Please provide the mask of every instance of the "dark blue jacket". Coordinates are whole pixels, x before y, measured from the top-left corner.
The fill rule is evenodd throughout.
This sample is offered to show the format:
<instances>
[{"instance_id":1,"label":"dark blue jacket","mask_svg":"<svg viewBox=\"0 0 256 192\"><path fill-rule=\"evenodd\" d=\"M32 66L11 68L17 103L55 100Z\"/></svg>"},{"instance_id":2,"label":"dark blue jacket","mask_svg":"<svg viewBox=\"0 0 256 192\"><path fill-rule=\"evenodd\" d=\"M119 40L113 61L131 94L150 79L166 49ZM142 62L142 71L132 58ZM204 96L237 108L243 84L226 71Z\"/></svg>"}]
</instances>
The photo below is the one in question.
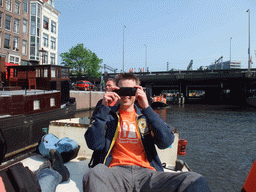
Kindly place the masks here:
<instances>
[{"instance_id":1,"label":"dark blue jacket","mask_svg":"<svg viewBox=\"0 0 256 192\"><path fill-rule=\"evenodd\" d=\"M119 128L119 116L118 112L119 106L108 107L101 105L95 114L93 120L85 134L86 143L90 149L94 150L94 158L93 167L99 163L109 166L112 159L111 151L114 145L117 135ZM173 143L174 139L174 133L172 132L172 128L161 119L158 114L156 114L150 106L143 110L142 110L135 105L137 116L137 122L145 152L150 165L154 167L158 171L163 171L162 165L156 151L155 144L160 149L164 149L168 147ZM154 136L152 136L151 131L152 131Z\"/></svg>"}]
</instances>

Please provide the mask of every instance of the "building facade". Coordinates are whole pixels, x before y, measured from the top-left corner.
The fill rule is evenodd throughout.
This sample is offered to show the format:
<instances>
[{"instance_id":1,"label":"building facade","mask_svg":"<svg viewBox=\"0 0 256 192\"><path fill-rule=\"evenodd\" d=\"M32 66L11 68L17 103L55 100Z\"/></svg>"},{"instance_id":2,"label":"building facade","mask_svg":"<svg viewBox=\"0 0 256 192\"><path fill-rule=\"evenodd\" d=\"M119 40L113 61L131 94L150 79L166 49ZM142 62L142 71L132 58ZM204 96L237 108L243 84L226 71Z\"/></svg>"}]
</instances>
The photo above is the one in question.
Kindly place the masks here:
<instances>
[{"instance_id":1,"label":"building facade","mask_svg":"<svg viewBox=\"0 0 256 192\"><path fill-rule=\"evenodd\" d=\"M58 20L60 12L54 8L54 0L0 0L0 56L5 58L5 62L22 65L57 64L57 58L58 28Z\"/></svg>"},{"instance_id":2,"label":"building facade","mask_svg":"<svg viewBox=\"0 0 256 192\"><path fill-rule=\"evenodd\" d=\"M237 61L223 61L225 62L220 62L215 64L211 64L213 65L208 66L208 70L221 70L236 69L241 69L241 62Z\"/></svg>"},{"instance_id":3,"label":"building facade","mask_svg":"<svg viewBox=\"0 0 256 192\"><path fill-rule=\"evenodd\" d=\"M54 0L35 1L31 0L30 4L31 8L31 22L30 29L31 27L30 40L30 59L31 63L36 64L50 64L54 65L57 64L57 51L58 51L57 47L58 39L58 20L60 12L54 8Z\"/></svg>"},{"instance_id":4,"label":"building facade","mask_svg":"<svg viewBox=\"0 0 256 192\"><path fill-rule=\"evenodd\" d=\"M29 29L30 15L29 0L0 0L0 56L5 58L6 62L18 64L27 64L29 60L28 52L29 38Z\"/></svg>"}]
</instances>

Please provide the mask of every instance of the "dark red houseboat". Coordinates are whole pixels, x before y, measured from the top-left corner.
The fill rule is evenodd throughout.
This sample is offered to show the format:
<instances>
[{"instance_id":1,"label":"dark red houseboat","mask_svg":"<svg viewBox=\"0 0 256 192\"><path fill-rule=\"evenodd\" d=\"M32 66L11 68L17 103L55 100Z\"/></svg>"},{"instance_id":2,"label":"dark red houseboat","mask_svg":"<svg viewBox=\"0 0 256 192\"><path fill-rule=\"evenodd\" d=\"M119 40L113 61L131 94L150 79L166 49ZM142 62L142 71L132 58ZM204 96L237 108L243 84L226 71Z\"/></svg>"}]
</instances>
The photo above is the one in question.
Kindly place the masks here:
<instances>
[{"instance_id":1,"label":"dark red houseboat","mask_svg":"<svg viewBox=\"0 0 256 192\"><path fill-rule=\"evenodd\" d=\"M54 65L42 65L28 66L12 65L10 66L2 66L1 69L0 104L0 137L4 138L7 147L4 160L9 160L15 155L22 153L20 152L35 150L41 137L46 133L43 130L49 126L50 121L60 119L65 119L74 117L76 110L75 98L70 98L69 87L69 68L67 67Z\"/></svg>"}]
</instances>

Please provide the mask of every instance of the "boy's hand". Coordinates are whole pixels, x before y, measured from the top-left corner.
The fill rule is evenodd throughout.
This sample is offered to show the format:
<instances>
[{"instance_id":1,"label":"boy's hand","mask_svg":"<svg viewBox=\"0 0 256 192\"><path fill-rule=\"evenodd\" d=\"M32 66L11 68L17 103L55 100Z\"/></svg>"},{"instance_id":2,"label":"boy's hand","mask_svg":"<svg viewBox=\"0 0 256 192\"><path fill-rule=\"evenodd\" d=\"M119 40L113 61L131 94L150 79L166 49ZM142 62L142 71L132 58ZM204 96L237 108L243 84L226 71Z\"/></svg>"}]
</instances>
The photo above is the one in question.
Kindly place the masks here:
<instances>
[{"instance_id":1,"label":"boy's hand","mask_svg":"<svg viewBox=\"0 0 256 192\"><path fill-rule=\"evenodd\" d=\"M149 105L146 94L143 90L144 89L140 86L136 85L133 87L137 88L137 90L135 96L135 97L139 104L142 109L144 109L148 107Z\"/></svg>"}]
</instances>

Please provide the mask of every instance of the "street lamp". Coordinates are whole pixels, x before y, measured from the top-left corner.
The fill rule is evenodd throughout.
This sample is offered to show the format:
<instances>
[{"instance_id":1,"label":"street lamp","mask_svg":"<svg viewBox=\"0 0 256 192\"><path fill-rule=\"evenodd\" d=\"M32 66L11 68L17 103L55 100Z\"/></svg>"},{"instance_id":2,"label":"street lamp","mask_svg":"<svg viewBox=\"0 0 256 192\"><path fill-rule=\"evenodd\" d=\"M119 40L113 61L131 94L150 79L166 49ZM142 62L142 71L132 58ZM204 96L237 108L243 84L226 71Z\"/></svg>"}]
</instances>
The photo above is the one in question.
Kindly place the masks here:
<instances>
[{"instance_id":1,"label":"street lamp","mask_svg":"<svg viewBox=\"0 0 256 192\"><path fill-rule=\"evenodd\" d=\"M250 10L249 9L245 12L248 12L248 72L250 72Z\"/></svg>"},{"instance_id":2,"label":"street lamp","mask_svg":"<svg viewBox=\"0 0 256 192\"><path fill-rule=\"evenodd\" d=\"M231 63L231 42L232 36L230 39L230 65Z\"/></svg>"},{"instance_id":3,"label":"street lamp","mask_svg":"<svg viewBox=\"0 0 256 192\"><path fill-rule=\"evenodd\" d=\"M147 73L147 48L146 44L144 44L146 49L145 50L145 70Z\"/></svg>"},{"instance_id":4,"label":"street lamp","mask_svg":"<svg viewBox=\"0 0 256 192\"><path fill-rule=\"evenodd\" d=\"M123 31L123 74L124 72L124 30L126 27L124 24Z\"/></svg>"},{"instance_id":5,"label":"street lamp","mask_svg":"<svg viewBox=\"0 0 256 192\"><path fill-rule=\"evenodd\" d=\"M38 51L41 52L42 52L42 64L43 66L44 53L47 52L47 51L42 48L42 49Z\"/></svg>"}]
</instances>

